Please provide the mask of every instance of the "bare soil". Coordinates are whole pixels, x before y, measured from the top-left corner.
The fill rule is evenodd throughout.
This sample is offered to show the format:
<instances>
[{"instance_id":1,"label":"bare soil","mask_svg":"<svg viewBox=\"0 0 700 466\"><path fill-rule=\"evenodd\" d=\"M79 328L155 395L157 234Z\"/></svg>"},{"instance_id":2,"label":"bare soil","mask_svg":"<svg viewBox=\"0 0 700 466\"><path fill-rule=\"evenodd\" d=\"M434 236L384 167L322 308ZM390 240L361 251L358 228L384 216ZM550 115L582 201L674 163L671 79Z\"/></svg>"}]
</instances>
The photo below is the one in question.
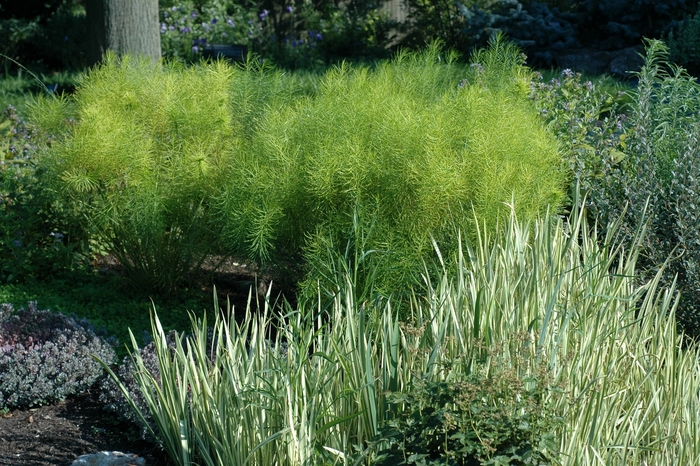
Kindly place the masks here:
<instances>
[{"instance_id":1,"label":"bare soil","mask_svg":"<svg viewBox=\"0 0 700 466\"><path fill-rule=\"evenodd\" d=\"M102 404L97 399L99 394L94 390L69 399L61 403L29 410L16 410L0 416L0 466L38 466L59 465L68 466L78 457L84 454L106 451L119 451L133 453L143 457L146 461L147 466L173 466L166 453L156 445L141 440L138 436L138 432L131 424L118 421L115 415L104 410Z\"/></svg>"}]
</instances>

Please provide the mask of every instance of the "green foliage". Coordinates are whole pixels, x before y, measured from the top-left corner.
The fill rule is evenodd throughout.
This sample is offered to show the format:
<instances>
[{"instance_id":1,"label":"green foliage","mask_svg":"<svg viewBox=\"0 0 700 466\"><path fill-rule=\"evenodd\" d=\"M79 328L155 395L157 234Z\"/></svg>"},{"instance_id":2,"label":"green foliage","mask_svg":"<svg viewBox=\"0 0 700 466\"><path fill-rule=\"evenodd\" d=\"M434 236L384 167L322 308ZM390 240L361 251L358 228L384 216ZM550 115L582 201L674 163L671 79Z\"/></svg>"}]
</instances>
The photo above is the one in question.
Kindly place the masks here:
<instances>
[{"instance_id":1,"label":"green foliage","mask_svg":"<svg viewBox=\"0 0 700 466\"><path fill-rule=\"evenodd\" d=\"M625 156L626 140L627 136L624 125L627 117L618 111L627 108L628 103L623 99L627 95L618 90L614 95L610 91L616 89L608 84L608 90L600 89L600 83L594 83L590 80L582 81L582 76L567 69L561 72L560 76L552 78L549 82L544 82L541 74L537 74L531 85L531 96L548 128L557 136L573 176L569 191L571 197L578 188L587 193L602 174L605 164L619 163Z\"/></svg>"},{"instance_id":2,"label":"green foliage","mask_svg":"<svg viewBox=\"0 0 700 466\"><path fill-rule=\"evenodd\" d=\"M17 65L8 59L18 60L23 65L46 71L64 69L76 70L85 66L84 38L86 37L87 25L85 19L85 11L82 3L75 0L53 0L49 2L17 2L0 10L0 37L6 38L0 45L0 64L4 65L5 74Z\"/></svg>"},{"instance_id":3,"label":"green foliage","mask_svg":"<svg viewBox=\"0 0 700 466\"><path fill-rule=\"evenodd\" d=\"M115 255L136 284L146 288L167 291L180 284L198 269L206 256L217 251L218 233L209 204L210 197L226 177L230 153L237 149L233 131L229 88L234 70L222 63L187 69L173 65L161 67L145 61L107 57L105 63L88 73L75 96L75 123L53 146L43 162L49 173L51 185L58 198L87 212L81 223ZM53 102L40 102L35 111L35 120L50 127L57 112Z\"/></svg>"},{"instance_id":4,"label":"green foliage","mask_svg":"<svg viewBox=\"0 0 700 466\"><path fill-rule=\"evenodd\" d=\"M387 422L374 442L378 446L374 465L401 465L535 465L558 464L559 430L565 422L552 407L555 402L547 396L550 389L546 365L542 363L538 371L524 380L496 353L498 345L494 345L494 351L490 356L498 361L487 374L477 360L472 363L473 372L461 380L436 382L421 379L413 382L409 392L389 394L388 401L409 408L399 412L398 417ZM529 353L533 348L525 343L517 352ZM515 355L523 360L534 361L532 355ZM563 396L563 391L558 389L559 396Z\"/></svg>"},{"instance_id":5,"label":"green foliage","mask_svg":"<svg viewBox=\"0 0 700 466\"><path fill-rule=\"evenodd\" d=\"M162 53L164 57L190 62L200 58L205 47L211 44L241 44L246 45L259 36L257 25L258 17L252 3L248 4L235 4L228 2L215 0L202 3L199 7L192 1L180 1L175 5L160 9L160 25Z\"/></svg>"},{"instance_id":6,"label":"green foliage","mask_svg":"<svg viewBox=\"0 0 700 466\"><path fill-rule=\"evenodd\" d=\"M277 66L290 69L306 69L323 68L334 61L346 59L369 59L386 58L393 24L381 8L383 2L371 0L301 2L297 1L271 0L240 2L222 0L161 2L161 36L164 56L189 61L198 59L209 44L236 44L248 46L248 50Z\"/></svg>"},{"instance_id":7,"label":"green foliage","mask_svg":"<svg viewBox=\"0 0 700 466\"><path fill-rule=\"evenodd\" d=\"M0 20L0 33L5 39L0 49L0 54L14 58L22 42L26 41L38 32L40 28L38 22L11 18L12 19L4 19ZM13 63L4 56L0 58L6 74Z\"/></svg>"},{"instance_id":8,"label":"green foliage","mask_svg":"<svg viewBox=\"0 0 700 466\"><path fill-rule=\"evenodd\" d=\"M700 101L700 85L682 69L669 65L667 47L661 41L648 41L645 65L639 73L639 86L633 94L634 101L630 115L624 129L625 139L624 158L606 158L602 153L595 167L583 165L577 166L576 175L590 188L589 200L593 213L598 216L603 228L619 216L623 216L620 232L625 238L632 238L643 225L649 230L645 242L644 258L638 264L647 277L653 274L672 255L674 259L668 267L667 284L677 277L682 296L677 312L679 321L687 333L697 337L700 331L700 309L697 303L700 295L700 241L697 236L700 219L697 215L700 191L697 185L700 168L697 163L697 144L700 127L700 121L696 110Z\"/></svg>"},{"instance_id":9,"label":"green foliage","mask_svg":"<svg viewBox=\"0 0 700 466\"><path fill-rule=\"evenodd\" d=\"M40 154L51 141L34 126L26 122L19 116L14 108L10 106L4 111L0 120L0 282L9 282L43 279L75 268L85 256L87 239L84 231L75 223L78 213L57 201L45 184L45 172L37 168Z\"/></svg>"},{"instance_id":10,"label":"green foliage","mask_svg":"<svg viewBox=\"0 0 700 466\"><path fill-rule=\"evenodd\" d=\"M233 168L233 175L221 199L221 217L228 220L225 233L238 252L261 261L298 261L302 256L312 268L309 281L314 288L316 279L333 291L335 286L320 278L330 270L316 265L336 261L327 255L328 250L341 253L353 236L371 253L366 259L370 270L377 261L385 262L373 285L381 293L407 293L423 271L422 260L433 253L433 238L446 253L454 249L458 231L468 238L474 238L477 219L491 228L508 216L507 203L514 201L518 215L531 219L551 208L556 210L562 198L564 183L556 141L545 131L527 97L529 76L516 49L498 40L488 51L475 55L480 62L468 70L434 46L420 54L405 53L373 70L340 66L326 73L317 95L270 111L260 122L257 136Z\"/></svg>"},{"instance_id":11,"label":"green foliage","mask_svg":"<svg viewBox=\"0 0 700 466\"><path fill-rule=\"evenodd\" d=\"M692 16L690 16L678 24L677 27L671 30L665 39L669 50L669 59L676 64L682 66L687 69L696 76L700 73L700 10Z\"/></svg>"}]
</instances>

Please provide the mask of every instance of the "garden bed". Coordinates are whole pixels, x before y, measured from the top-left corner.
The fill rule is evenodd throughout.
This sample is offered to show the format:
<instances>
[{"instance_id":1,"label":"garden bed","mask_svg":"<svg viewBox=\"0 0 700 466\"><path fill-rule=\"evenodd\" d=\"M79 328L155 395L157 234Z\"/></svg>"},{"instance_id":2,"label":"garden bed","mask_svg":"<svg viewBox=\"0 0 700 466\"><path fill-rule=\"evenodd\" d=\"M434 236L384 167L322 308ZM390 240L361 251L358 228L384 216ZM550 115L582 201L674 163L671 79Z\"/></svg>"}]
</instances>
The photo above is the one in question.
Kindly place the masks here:
<instances>
[{"instance_id":1,"label":"garden bed","mask_svg":"<svg viewBox=\"0 0 700 466\"><path fill-rule=\"evenodd\" d=\"M116 416L103 410L103 404L97 400L98 393L96 389L58 404L27 410L13 410L0 417L0 466L27 466L68 465L81 455L103 451L118 451L134 453L145 458L146 462L149 466L165 466L173 464L166 454L153 444L138 439L138 431L132 425L119 421Z\"/></svg>"}]
</instances>

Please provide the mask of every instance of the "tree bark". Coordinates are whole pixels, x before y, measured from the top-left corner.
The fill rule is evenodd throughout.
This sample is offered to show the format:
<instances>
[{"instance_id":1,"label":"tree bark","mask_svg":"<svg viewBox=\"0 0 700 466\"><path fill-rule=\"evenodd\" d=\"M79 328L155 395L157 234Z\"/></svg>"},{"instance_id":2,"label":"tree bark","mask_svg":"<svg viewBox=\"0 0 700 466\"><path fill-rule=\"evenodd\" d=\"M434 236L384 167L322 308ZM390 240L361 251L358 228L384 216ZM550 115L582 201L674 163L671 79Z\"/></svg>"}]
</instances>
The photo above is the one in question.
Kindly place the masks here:
<instances>
[{"instance_id":1,"label":"tree bark","mask_svg":"<svg viewBox=\"0 0 700 466\"><path fill-rule=\"evenodd\" d=\"M99 63L106 51L110 50L120 55L126 54L146 56L155 61L161 58L161 45L158 19L158 0L86 0L85 4L89 33L88 58L92 64Z\"/></svg>"}]
</instances>

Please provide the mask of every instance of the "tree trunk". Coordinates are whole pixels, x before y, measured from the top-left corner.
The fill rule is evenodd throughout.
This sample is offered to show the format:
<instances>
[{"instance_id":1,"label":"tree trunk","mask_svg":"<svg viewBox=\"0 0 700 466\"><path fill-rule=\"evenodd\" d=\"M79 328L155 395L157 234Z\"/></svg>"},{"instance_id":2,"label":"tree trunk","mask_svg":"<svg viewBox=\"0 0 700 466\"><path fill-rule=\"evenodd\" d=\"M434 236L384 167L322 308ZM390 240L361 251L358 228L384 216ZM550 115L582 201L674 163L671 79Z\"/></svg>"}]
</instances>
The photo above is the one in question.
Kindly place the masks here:
<instances>
[{"instance_id":1,"label":"tree trunk","mask_svg":"<svg viewBox=\"0 0 700 466\"><path fill-rule=\"evenodd\" d=\"M86 0L85 4L89 33L88 58L92 64L98 63L106 51L110 50L120 55L127 54L147 56L155 61L161 58L161 46L158 19L158 0Z\"/></svg>"}]
</instances>

